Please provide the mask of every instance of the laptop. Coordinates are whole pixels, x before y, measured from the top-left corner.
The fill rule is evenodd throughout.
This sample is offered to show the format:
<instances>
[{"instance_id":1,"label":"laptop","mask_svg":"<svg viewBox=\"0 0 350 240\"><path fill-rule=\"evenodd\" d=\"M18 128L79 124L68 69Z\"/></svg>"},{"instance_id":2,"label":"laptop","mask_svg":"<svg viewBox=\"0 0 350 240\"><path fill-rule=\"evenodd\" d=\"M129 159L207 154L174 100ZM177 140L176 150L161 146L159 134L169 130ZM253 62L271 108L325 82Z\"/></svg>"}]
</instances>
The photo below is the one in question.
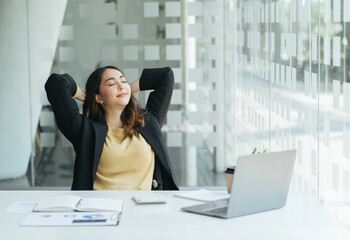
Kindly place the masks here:
<instances>
[{"instance_id":1,"label":"laptop","mask_svg":"<svg viewBox=\"0 0 350 240\"><path fill-rule=\"evenodd\" d=\"M232 185L230 198L226 199L182 208L183 211L222 218L230 218L252 214L284 207L286 203L296 155L296 150L283 151L259 154L238 157Z\"/></svg>"}]
</instances>

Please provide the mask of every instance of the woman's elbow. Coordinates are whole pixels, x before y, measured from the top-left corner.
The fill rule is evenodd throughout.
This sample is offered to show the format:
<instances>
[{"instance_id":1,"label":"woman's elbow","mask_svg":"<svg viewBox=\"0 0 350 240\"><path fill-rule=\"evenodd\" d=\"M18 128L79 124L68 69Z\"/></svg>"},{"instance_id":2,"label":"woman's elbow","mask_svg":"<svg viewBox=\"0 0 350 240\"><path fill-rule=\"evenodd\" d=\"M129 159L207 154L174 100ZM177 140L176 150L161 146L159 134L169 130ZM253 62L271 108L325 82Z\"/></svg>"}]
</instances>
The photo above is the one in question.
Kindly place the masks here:
<instances>
[{"instance_id":1,"label":"woman's elbow","mask_svg":"<svg viewBox=\"0 0 350 240\"><path fill-rule=\"evenodd\" d=\"M174 83L174 75L173 71L170 67L166 67L165 70L166 70L167 78L171 86L173 87Z\"/></svg>"},{"instance_id":2,"label":"woman's elbow","mask_svg":"<svg viewBox=\"0 0 350 240\"><path fill-rule=\"evenodd\" d=\"M52 73L47 80L44 86L45 89L47 93L48 92L52 89L55 87L53 86L55 83L56 82L55 79L57 79L57 75L56 73Z\"/></svg>"}]
</instances>

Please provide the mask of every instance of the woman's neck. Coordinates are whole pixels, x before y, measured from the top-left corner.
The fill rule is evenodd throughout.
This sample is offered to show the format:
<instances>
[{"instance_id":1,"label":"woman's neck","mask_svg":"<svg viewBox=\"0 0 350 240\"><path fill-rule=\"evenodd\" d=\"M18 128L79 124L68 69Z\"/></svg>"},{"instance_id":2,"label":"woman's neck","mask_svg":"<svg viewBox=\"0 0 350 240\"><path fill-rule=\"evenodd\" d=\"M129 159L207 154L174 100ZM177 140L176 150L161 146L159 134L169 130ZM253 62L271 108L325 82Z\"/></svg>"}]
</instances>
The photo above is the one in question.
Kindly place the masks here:
<instances>
[{"instance_id":1,"label":"woman's neck","mask_svg":"<svg viewBox=\"0 0 350 240\"><path fill-rule=\"evenodd\" d=\"M123 124L121 120L121 114L123 110L116 110L112 111L106 111L105 117L108 124L116 128L123 128Z\"/></svg>"}]
</instances>

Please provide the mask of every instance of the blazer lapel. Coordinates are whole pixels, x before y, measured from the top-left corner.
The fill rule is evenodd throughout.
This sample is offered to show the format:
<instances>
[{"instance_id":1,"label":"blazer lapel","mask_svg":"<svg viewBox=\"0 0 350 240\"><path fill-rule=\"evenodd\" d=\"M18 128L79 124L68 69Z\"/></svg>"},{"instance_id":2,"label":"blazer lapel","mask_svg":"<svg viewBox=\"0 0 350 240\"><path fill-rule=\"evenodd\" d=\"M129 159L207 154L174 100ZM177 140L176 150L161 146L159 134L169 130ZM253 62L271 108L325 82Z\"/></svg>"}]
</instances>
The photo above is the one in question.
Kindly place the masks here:
<instances>
[{"instance_id":1,"label":"blazer lapel","mask_svg":"<svg viewBox=\"0 0 350 240\"><path fill-rule=\"evenodd\" d=\"M158 128L158 132L157 130L153 125L150 120L145 118L145 127L138 128L140 132L147 142L148 142L158 158L161 164L169 176L173 176L173 172L168 162L168 156L165 151L166 145L165 147L165 143L161 141L161 132Z\"/></svg>"},{"instance_id":2,"label":"blazer lapel","mask_svg":"<svg viewBox=\"0 0 350 240\"><path fill-rule=\"evenodd\" d=\"M91 121L94 128L95 134L95 147L94 151L93 168L93 173L92 171L93 177L93 182L95 179L96 173L97 171L100 158L103 148L105 140L107 135L108 129L107 124L105 120L103 120L98 122L92 121Z\"/></svg>"}]
</instances>

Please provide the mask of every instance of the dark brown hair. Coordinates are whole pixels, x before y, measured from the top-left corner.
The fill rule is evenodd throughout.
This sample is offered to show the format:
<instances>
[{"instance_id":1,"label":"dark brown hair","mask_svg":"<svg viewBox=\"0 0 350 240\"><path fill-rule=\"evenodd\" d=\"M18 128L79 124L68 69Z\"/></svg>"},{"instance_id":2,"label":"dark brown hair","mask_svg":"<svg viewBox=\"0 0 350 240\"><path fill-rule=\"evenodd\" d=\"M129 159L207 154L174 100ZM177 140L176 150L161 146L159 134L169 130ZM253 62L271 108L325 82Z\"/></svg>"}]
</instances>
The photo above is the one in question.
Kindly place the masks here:
<instances>
[{"instance_id":1,"label":"dark brown hair","mask_svg":"<svg viewBox=\"0 0 350 240\"><path fill-rule=\"evenodd\" d=\"M100 93L100 89L101 77L103 73L106 69L114 69L124 73L116 67L112 66L104 66L106 67L101 67L95 70L89 77L86 84L86 95L85 100L83 106L83 114L90 119L96 121L100 121L105 118L105 112L102 106L98 104L96 100L95 95ZM140 126L144 126L144 118L145 114L139 105L132 93L130 99L130 100L124 109L121 115L121 120L123 124L124 133L131 138L133 135L138 136L138 129Z\"/></svg>"}]
</instances>

